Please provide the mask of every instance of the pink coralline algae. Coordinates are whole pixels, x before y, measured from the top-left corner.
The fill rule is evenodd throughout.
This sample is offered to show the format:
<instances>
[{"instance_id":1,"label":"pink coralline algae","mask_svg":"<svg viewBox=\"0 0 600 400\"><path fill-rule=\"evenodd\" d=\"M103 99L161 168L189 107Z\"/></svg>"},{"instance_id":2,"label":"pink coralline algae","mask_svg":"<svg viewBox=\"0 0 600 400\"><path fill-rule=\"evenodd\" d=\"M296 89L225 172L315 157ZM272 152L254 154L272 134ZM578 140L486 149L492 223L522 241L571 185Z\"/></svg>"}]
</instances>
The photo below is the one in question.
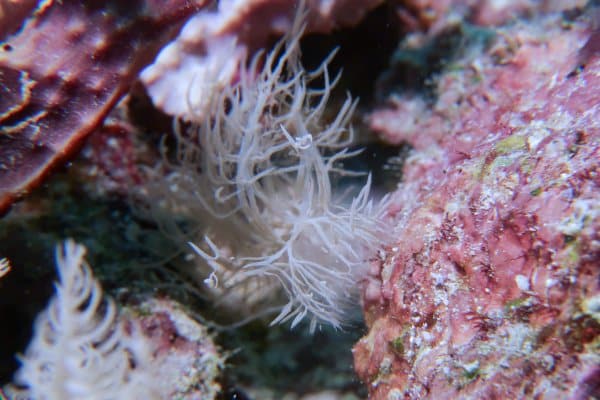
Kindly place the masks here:
<instances>
[{"instance_id":1,"label":"pink coralline algae","mask_svg":"<svg viewBox=\"0 0 600 400\"><path fill-rule=\"evenodd\" d=\"M148 367L152 372L154 382L160 382L161 392L159 398L188 400L215 399L221 388L217 381L225 362L218 349L212 340L206 328L188 316L181 305L173 301L162 299L150 299L140 305L127 307L127 311L130 315L131 320L141 325L143 333L153 352L152 356L153 360Z\"/></svg>"},{"instance_id":2,"label":"pink coralline algae","mask_svg":"<svg viewBox=\"0 0 600 400\"><path fill-rule=\"evenodd\" d=\"M135 128L116 111L122 111L119 106L89 138L82 150L79 160L83 161L76 170L83 175L86 182L91 182L90 192L100 194L118 194L124 196L130 193L132 185L140 185L143 181L139 168L140 155L147 148L137 139Z\"/></svg>"},{"instance_id":3,"label":"pink coralline algae","mask_svg":"<svg viewBox=\"0 0 600 400\"><path fill-rule=\"evenodd\" d=\"M517 17L535 14L542 12L555 12L577 8L583 8L588 0L568 0L514 1L449 0L407 0L398 3L396 7L399 18L409 30L427 29L431 32L437 32L455 23L459 17L479 25L500 25Z\"/></svg>"},{"instance_id":4,"label":"pink coralline algae","mask_svg":"<svg viewBox=\"0 0 600 400\"><path fill-rule=\"evenodd\" d=\"M395 96L392 108L372 112L369 124L389 142L407 142L415 148L404 165L403 181L399 186L390 209L398 221L395 241L374 260L364 290L366 320L370 330L354 347L355 369L368 386L371 399L516 399L599 398L600 386L600 56L587 53L584 66L579 55L593 31L585 15L569 22L562 16L552 15L498 29L495 42L485 53L470 51L436 79L436 100L431 106L417 96Z\"/></svg>"},{"instance_id":5,"label":"pink coralline algae","mask_svg":"<svg viewBox=\"0 0 600 400\"><path fill-rule=\"evenodd\" d=\"M83 139L95 129L127 90L142 68L151 61L162 45L172 38L186 18L201 7L204 2L191 0L151 1L136 2L110 1L105 2L68 0L60 2L40 1L34 10L30 1L1 1L0 6L0 108L0 213L6 210L12 201L40 182L52 167L64 161L79 148ZM28 20L22 10L32 10ZM21 29L9 37L5 37L21 25Z\"/></svg>"}]
</instances>

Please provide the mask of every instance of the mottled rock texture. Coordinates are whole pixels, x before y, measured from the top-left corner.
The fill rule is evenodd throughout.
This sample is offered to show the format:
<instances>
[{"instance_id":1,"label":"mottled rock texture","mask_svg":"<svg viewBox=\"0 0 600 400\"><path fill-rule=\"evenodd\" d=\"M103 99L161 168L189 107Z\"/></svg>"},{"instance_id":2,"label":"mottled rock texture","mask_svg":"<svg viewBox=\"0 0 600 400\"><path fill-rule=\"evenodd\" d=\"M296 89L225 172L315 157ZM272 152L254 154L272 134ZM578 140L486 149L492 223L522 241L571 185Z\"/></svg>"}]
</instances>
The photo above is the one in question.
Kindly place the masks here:
<instances>
[{"instance_id":1,"label":"mottled rock texture","mask_svg":"<svg viewBox=\"0 0 600 400\"><path fill-rule=\"evenodd\" d=\"M215 399L221 389L217 379L224 366L224 358L219 352L206 328L186 314L182 306L173 301L164 299L150 299L140 305L126 309L132 321L141 325L143 333L153 351L151 364L147 367L152 371L152 381L156 383L160 393L159 398L185 400L205 400Z\"/></svg>"},{"instance_id":2,"label":"mottled rock texture","mask_svg":"<svg viewBox=\"0 0 600 400\"><path fill-rule=\"evenodd\" d=\"M201 7L201 1L188 0L154 1L75 1L67 0L62 2L40 1L34 9L33 2L3 1L0 5L0 102L0 214L7 209L11 202L35 186L53 167L62 163L79 148L84 138L97 128L119 99L124 95L143 67L151 61L162 45L173 36L186 18Z\"/></svg>"},{"instance_id":3,"label":"mottled rock texture","mask_svg":"<svg viewBox=\"0 0 600 400\"><path fill-rule=\"evenodd\" d=\"M597 53L580 54L593 31L587 15L568 20L560 13L499 27L491 47L466 49L463 56L449 64L435 80L433 101L414 95L400 94L393 97L391 106L371 113L370 125L391 143L408 143L415 149L405 162L403 180L394 196L392 211L396 218L395 241L373 263L364 291L366 320L370 331L354 346L355 370L368 386L371 399L518 399L593 398L600 395L600 90L600 58Z\"/></svg>"}]
</instances>

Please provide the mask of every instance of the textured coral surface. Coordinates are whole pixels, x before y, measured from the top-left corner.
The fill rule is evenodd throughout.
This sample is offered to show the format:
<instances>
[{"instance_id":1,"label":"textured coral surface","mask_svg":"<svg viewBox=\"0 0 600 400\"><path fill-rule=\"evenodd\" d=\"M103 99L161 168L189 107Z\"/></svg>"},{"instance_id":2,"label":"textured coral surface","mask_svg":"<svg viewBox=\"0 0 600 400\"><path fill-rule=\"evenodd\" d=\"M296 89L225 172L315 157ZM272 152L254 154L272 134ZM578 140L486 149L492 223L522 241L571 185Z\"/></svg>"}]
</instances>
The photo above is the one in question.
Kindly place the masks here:
<instances>
[{"instance_id":1,"label":"textured coral surface","mask_svg":"<svg viewBox=\"0 0 600 400\"><path fill-rule=\"evenodd\" d=\"M393 107L372 113L370 123L388 142L412 144L414 150L405 163L403 181L395 194L392 209L398 220L394 243L375 260L364 292L366 317L370 330L354 347L355 366L359 375L369 386L371 399L469 398L473 399L562 398L589 398L600 395L600 169L600 58L597 53L588 56L583 67L579 52L592 32L585 18L568 22L561 14L499 28L494 44L486 51L470 51L437 78L433 105L418 97L396 96Z\"/></svg>"},{"instance_id":2,"label":"textured coral surface","mask_svg":"<svg viewBox=\"0 0 600 400\"><path fill-rule=\"evenodd\" d=\"M599 8L583 10L584 0L499 1L451 0L307 0L307 34L302 43L307 71L320 46L330 52L325 34L338 35L340 27L357 27L374 13L379 15L359 31L365 41L344 38L355 50L344 58L343 80L361 81L359 114L370 107L371 95L380 100L399 90L369 116L368 123L390 146L384 150L407 149L390 168L402 169L402 180L388 210L396 225L389 242L370 263L362 294L368 332L354 347L355 369L373 399L600 399L600 105ZM144 181L139 169L159 162L158 136L171 130L171 120L147 104L132 112L145 93L130 93L129 102L99 126L145 65L158 58L139 76L158 110L194 121L206 111L206 93L220 93L240 81L240 62L288 31L297 3L287 0L179 0L100 1L0 0L0 212L74 152L92 131L81 159L18 206L0 224L0 321L10 329L0 330L0 379L6 380L15 367L8 362L30 332L24 328L50 289L51 274L43 268L43 247L69 235L90 244L100 261L95 272L121 303L132 337L139 322L152 350L152 382L161 385L160 398L189 399L337 399L362 396L359 380L349 376L348 342L356 340L318 331L314 336L253 323L222 340L229 352L226 369L206 329L186 315L183 307L164 298L173 297L195 316L217 314L206 299L194 279L188 240L163 234L208 223L205 217L187 220L170 214L173 231L133 210L122 200ZM307 230L300 247L311 257L325 258L328 273L341 251L305 245L318 237ZM389 46L401 32L406 35L388 70L373 87L374 70L360 67L387 61ZM325 223L326 238L354 250L360 243L337 233ZM298 184L299 200L282 197L285 205L313 204ZM195 203L183 201L172 210L193 209ZM266 157L284 166L294 157ZM130 305L140 295L152 298L143 304ZM277 123L274 132L283 135L290 128ZM355 232L366 223L358 221L346 230ZM10 261L10 272L2 271L3 256ZM235 230L230 240L238 244L240 232ZM293 151L304 150L301 142L294 141ZM214 230L228 228L219 221Z\"/></svg>"},{"instance_id":3,"label":"textured coral surface","mask_svg":"<svg viewBox=\"0 0 600 400\"><path fill-rule=\"evenodd\" d=\"M199 399L214 399L221 388L216 380L224 365L224 361L205 327L201 325L186 314L181 306L173 301L161 299L152 299L128 310L132 315L132 320L140 323L144 334L148 340L153 351L153 361L148 367L152 372L153 381L159 383L160 393L159 398L166 399L192 400Z\"/></svg>"},{"instance_id":4,"label":"textured coral surface","mask_svg":"<svg viewBox=\"0 0 600 400\"><path fill-rule=\"evenodd\" d=\"M553 12L572 9L585 6L587 0L557 0L525 1L461 0L408 0L400 2L397 6L397 11L400 18L407 26L413 29L418 28L431 28L434 32L456 22L457 17L479 25L500 25L512 19L542 12Z\"/></svg>"},{"instance_id":5,"label":"textured coral surface","mask_svg":"<svg viewBox=\"0 0 600 400\"><path fill-rule=\"evenodd\" d=\"M164 2L122 2L118 1L100 2L90 0L86 1L39 2L39 6L26 22L21 30L0 43L0 214L17 197L36 184L51 167L64 160L77 149L82 140L97 127L136 77L141 68L150 62L162 44L172 36L182 21L200 6L200 2L189 0L175 0ZM14 11L32 8L19 3L12 4L2 2L0 6L0 26L14 17L20 22L23 13Z\"/></svg>"}]
</instances>

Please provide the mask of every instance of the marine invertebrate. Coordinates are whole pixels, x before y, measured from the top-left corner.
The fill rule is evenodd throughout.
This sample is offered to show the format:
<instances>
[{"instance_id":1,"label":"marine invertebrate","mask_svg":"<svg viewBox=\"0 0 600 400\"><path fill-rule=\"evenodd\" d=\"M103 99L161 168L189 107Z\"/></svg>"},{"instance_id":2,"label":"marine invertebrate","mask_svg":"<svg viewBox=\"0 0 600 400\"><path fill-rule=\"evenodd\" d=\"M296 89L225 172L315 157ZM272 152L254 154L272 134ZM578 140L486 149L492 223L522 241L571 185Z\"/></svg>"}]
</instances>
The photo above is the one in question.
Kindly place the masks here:
<instances>
[{"instance_id":1,"label":"marine invertebrate","mask_svg":"<svg viewBox=\"0 0 600 400\"><path fill-rule=\"evenodd\" d=\"M199 113L203 111L201 104L209 95L212 86L223 87L230 81L235 78L236 66L246 55L266 45L270 37L283 34L291 28L295 10L298 8L298 1L258 0L229 1L219 1L214 10L198 13L187 21L178 37L166 46L157 57L154 63L145 68L140 77L157 107L168 114L189 120ZM381 0L310 0L304 2L302 7L306 9L307 30L311 33L322 32L330 32L339 27L355 25L370 10L381 4ZM211 73L216 67L218 74ZM210 74L212 79L204 79ZM192 100L191 106L187 100Z\"/></svg>"},{"instance_id":2,"label":"marine invertebrate","mask_svg":"<svg viewBox=\"0 0 600 400\"><path fill-rule=\"evenodd\" d=\"M104 297L97 281L93 278L90 268L85 261L85 247L66 240L64 246L56 248L56 261L60 280L56 287L56 294L45 311L39 315L34 327L35 335L21 361L22 366L14 378L19 387L12 386L7 389L12 396L27 396L37 400L80 399L106 399L123 398L140 399L154 398L150 381L146 375L149 355L142 335L132 338L125 334L124 326L117 317L117 309L112 300Z\"/></svg>"},{"instance_id":3,"label":"marine invertebrate","mask_svg":"<svg viewBox=\"0 0 600 400\"><path fill-rule=\"evenodd\" d=\"M146 298L139 304L137 299L131 304L117 304L110 298L105 296L85 259L86 248L69 240L56 248L56 259L59 281L56 285L56 293L44 311L38 316L34 326L34 335L24 355L19 357L22 365L15 375L14 382L4 388L10 399L60 400L69 399L214 399L221 387L216 380L224 361L206 329L187 315L182 306L174 301L156 298Z\"/></svg>"},{"instance_id":4,"label":"marine invertebrate","mask_svg":"<svg viewBox=\"0 0 600 400\"><path fill-rule=\"evenodd\" d=\"M384 202L376 206L369 198L370 178L352 201L334 196L330 177L335 174L352 174L340 167L339 162L356 153L347 151L354 135L348 124L356 103L349 96L331 120L324 123L325 108L336 79L330 77L327 67L333 53L314 71L306 72L299 61L299 41L304 28L304 15L296 16L292 30L268 53L260 52L251 59L248 67L239 71L237 80L211 96L208 115L195 116L201 121L190 128L178 130L176 160L165 159L168 170L166 190L162 190L169 209L178 211L209 227L204 246L193 245L194 249L212 269L208 282L225 303L229 295L262 297L271 292L264 287L279 287L287 297L286 303L268 307L279 312L273 323L291 320L294 327L307 315L311 320L311 330L319 323L327 323L339 328L344 322L344 312L355 300L356 282L361 276L370 252L381 244L383 229ZM309 85L317 79L322 79L324 85L318 89ZM234 292L241 287L243 294Z\"/></svg>"}]
</instances>

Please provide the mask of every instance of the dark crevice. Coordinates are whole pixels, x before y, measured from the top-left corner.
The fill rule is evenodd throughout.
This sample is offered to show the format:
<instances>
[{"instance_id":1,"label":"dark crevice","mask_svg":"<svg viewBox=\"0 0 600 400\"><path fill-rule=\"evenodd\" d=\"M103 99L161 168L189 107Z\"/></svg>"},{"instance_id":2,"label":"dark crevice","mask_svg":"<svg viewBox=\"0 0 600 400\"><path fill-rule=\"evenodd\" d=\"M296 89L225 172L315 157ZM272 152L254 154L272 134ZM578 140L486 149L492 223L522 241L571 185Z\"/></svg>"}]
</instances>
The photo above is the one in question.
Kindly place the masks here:
<instances>
[{"instance_id":1,"label":"dark crevice","mask_svg":"<svg viewBox=\"0 0 600 400\"><path fill-rule=\"evenodd\" d=\"M305 69L310 70L317 68L333 49L338 48L338 52L330 65L330 70L332 77L343 69L340 82L336 90L343 95L347 90L355 97L359 97L362 105L371 102L375 81L388 65L388 56L396 47L402 33L394 9L390 4L385 3L369 13L360 24L354 27L341 29L329 34L308 34L301 40L302 60Z\"/></svg>"}]
</instances>

